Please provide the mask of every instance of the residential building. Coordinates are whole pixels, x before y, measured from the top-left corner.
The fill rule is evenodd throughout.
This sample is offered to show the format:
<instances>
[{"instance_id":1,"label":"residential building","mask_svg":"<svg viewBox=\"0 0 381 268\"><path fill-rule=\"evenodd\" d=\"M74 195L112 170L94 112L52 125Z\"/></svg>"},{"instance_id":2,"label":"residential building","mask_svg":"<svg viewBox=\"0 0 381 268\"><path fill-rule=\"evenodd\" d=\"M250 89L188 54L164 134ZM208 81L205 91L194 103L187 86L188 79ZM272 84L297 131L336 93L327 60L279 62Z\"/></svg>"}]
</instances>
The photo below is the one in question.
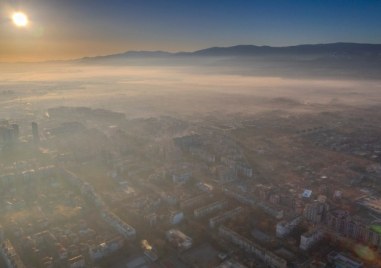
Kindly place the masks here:
<instances>
[{"instance_id":1,"label":"residential building","mask_svg":"<svg viewBox=\"0 0 381 268\"><path fill-rule=\"evenodd\" d=\"M336 266L333 267L340 268L360 268L364 267L362 262L351 257L347 256L343 253L340 253L333 251L329 253L327 257L328 261L329 261Z\"/></svg>"},{"instance_id":2,"label":"residential building","mask_svg":"<svg viewBox=\"0 0 381 268\"><path fill-rule=\"evenodd\" d=\"M1 243L0 252L3 259L5 263L7 268L25 268L25 266L23 262L21 260L18 254L12 244L9 240L6 240Z\"/></svg>"},{"instance_id":3,"label":"residential building","mask_svg":"<svg viewBox=\"0 0 381 268\"><path fill-rule=\"evenodd\" d=\"M186 235L182 232L176 229L171 229L166 232L166 236L167 240L171 243L178 249L182 251L191 248L192 244L192 239L188 236Z\"/></svg>"},{"instance_id":4,"label":"residential building","mask_svg":"<svg viewBox=\"0 0 381 268\"><path fill-rule=\"evenodd\" d=\"M323 230L320 228L316 228L312 230L302 234L300 238L300 249L304 250L308 250L309 249L319 241L323 238L324 234Z\"/></svg>"},{"instance_id":5,"label":"residential building","mask_svg":"<svg viewBox=\"0 0 381 268\"><path fill-rule=\"evenodd\" d=\"M107 210L104 210L101 214L104 220L111 226L120 234L127 239L134 239L136 235L136 232L134 228L126 223L116 215L111 212Z\"/></svg>"},{"instance_id":6,"label":"residential building","mask_svg":"<svg viewBox=\"0 0 381 268\"><path fill-rule=\"evenodd\" d=\"M78 255L78 256L72 258L68 260L68 267L71 268L82 268L86 267L86 265L84 257L82 255Z\"/></svg>"},{"instance_id":7,"label":"residential building","mask_svg":"<svg viewBox=\"0 0 381 268\"><path fill-rule=\"evenodd\" d=\"M184 218L184 213L180 211L171 211L169 217L169 223L172 225L176 225L182 222Z\"/></svg>"},{"instance_id":8,"label":"residential building","mask_svg":"<svg viewBox=\"0 0 381 268\"><path fill-rule=\"evenodd\" d=\"M124 244L124 239L120 236L114 238L94 246L90 246L89 249L89 255L92 261L96 261L101 259L105 257L122 248Z\"/></svg>"},{"instance_id":9,"label":"residential building","mask_svg":"<svg viewBox=\"0 0 381 268\"><path fill-rule=\"evenodd\" d=\"M197 219L197 217L201 217L214 212L220 210L226 205L226 201L217 201L215 202L214 202L205 206L198 208L194 210L194 215Z\"/></svg>"},{"instance_id":10,"label":"residential building","mask_svg":"<svg viewBox=\"0 0 381 268\"><path fill-rule=\"evenodd\" d=\"M288 221L284 220L279 222L276 226L276 236L280 238L282 238L286 236L292 232L299 224L301 222L302 218L301 216L297 216Z\"/></svg>"},{"instance_id":11,"label":"residential building","mask_svg":"<svg viewBox=\"0 0 381 268\"><path fill-rule=\"evenodd\" d=\"M309 221L316 224L317 223L321 223L325 221L327 213L329 209L329 205L328 204L324 202L315 201L306 205L303 212L303 216Z\"/></svg>"},{"instance_id":12,"label":"residential building","mask_svg":"<svg viewBox=\"0 0 381 268\"><path fill-rule=\"evenodd\" d=\"M225 212L217 216L210 219L209 220L209 225L211 228L215 228L216 226L221 224L225 222L230 219L234 218L235 217L243 212L243 208L241 207L236 207L236 208Z\"/></svg>"},{"instance_id":13,"label":"residential building","mask_svg":"<svg viewBox=\"0 0 381 268\"><path fill-rule=\"evenodd\" d=\"M37 143L40 141L38 126L38 124L36 122L32 122L32 130L33 140L36 144Z\"/></svg>"},{"instance_id":14,"label":"residential building","mask_svg":"<svg viewBox=\"0 0 381 268\"><path fill-rule=\"evenodd\" d=\"M231 242L247 252L255 255L259 259L263 261L268 267L277 268L287 268L287 261L252 241L244 237L230 229L224 226L219 226L219 235L224 238L229 240Z\"/></svg>"}]
</instances>

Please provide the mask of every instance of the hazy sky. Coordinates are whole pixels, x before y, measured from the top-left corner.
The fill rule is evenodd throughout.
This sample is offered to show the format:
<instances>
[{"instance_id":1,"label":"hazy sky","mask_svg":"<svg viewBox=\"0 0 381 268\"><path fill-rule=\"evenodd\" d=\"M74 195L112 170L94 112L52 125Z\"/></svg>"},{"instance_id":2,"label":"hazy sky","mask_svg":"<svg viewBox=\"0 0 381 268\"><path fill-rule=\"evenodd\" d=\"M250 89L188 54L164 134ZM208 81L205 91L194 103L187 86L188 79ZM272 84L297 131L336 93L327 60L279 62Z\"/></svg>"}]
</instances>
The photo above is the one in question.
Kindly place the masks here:
<instances>
[{"instance_id":1,"label":"hazy sky","mask_svg":"<svg viewBox=\"0 0 381 268\"><path fill-rule=\"evenodd\" d=\"M0 61L36 61L48 59L64 59L120 52L128 50L152 50L183 51L195 50L212 46L227 46L241 44L272 45L276 46L306 43L349 42L358 42L381 43L381 0L264 0L260 1L250 0L83 0L0 0ZM31 20L27 28L18 28L9 20L13 11L24 11Z\"/></svg>"}]
</instances>

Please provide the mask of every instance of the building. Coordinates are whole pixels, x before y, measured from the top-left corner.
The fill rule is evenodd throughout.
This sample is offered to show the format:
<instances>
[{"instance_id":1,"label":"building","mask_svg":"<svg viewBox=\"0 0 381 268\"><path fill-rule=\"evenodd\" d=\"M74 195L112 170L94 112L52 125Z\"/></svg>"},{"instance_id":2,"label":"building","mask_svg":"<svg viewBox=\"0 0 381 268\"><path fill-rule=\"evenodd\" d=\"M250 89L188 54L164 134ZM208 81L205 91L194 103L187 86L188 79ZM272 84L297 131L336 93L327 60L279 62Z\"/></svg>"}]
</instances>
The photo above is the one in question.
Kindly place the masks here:
<instances>
[{"instance_id":1,"label":"building","mask_svg":"<svg viewBox=\"0 0 381 268\"><path fill-rule=\"evenodd\" d=\"M256 191L259 198L263 200L267 200L273 190L273 187L271 186L260 184L259 183L256 187Z\"/></svg>"},{"instance_id":2,"label":"building","mask_svg":"<svg viewBox=\"0 0 381 268\"><path fill-rule=\"evenodd\" d=\"M36 144L37 143L40 141L38 126L38 124L36 122L32 122L32 130L33 140Z\"/></svg>"},{"instance_id":3,"label":"building","mask_svg":"<svg viewBox=\"0 0 381 268\"><path fill-rule=\"evenodd\" d=\"M10 123L6 120L1 122L0 123L0 143L7 144L9 144L16 141L19 137L19 126L16 124L8 124Z\"/></svg>"},{"instance_id":4,"label":"building","mask_svg":"<svg viewBox=\"0 0 381 268\"><path fill-rule=\"evenodd\" d=\"M206 193L211 193L213 191L214 187L211 185L206 183L200 182L198 182L197 185L198 188L202 191Z\"/></svg>"},{"instance_id":5,"label":"building","mask_svg":"<svg viewBox=\"0 0 381 268\"><path fill-rule=\"evenodd\" d=\"M228 167L224 166L220 166L218 167L217 168L217 182L218 182L222 184L230 182L237 180L237 171L233 168Z\"/></svg>"},{"instance_id":6,"label":"building","mask_svg":"<svg viewBox=\"0 0 381 268\"><path fill-rule=\"evenodd\" d=\"M157 255L156 251L152 250L144 250L144 255L146 256L153 262L157 260L158 260L159 256Z\"/></svg>"},{"instance_id":7,"label":"building","mask_svg":"<svg viewBox=\"0 0 381 268\"><path fill-rule=\"evenodd\" d=\"M144 216L144 219L148 222L150 226L155 226L157 223L157 219L158 217L156 213L151 213L149 214Z\"/></svg>"},{"instance_id":8,"label":"building","mask_svg":"<svg viewBox=\"0 0 381 268\"><path fill-rule=\"evenodd\" d=\"M364 267L362 262L354 259L342 253L338 253L338 252L333 251L329 253L327 257L328 261L334 265L334 267L339 268L360 268Z\"/></svg>"},{"instance_id":9,"label":"building","mask_svg":"<svg viewBox=\"0 0 381 268\"><path fill-rule=\"evenodd\" d=\"M116 215L111 212L107 210L104 210L101 214L103 219L111 226L120 234L125 238L128 239L134 239L136 235L136 230L131 226L126 223Z\"/></svg>"},{"instance_id":10,"label":"building","mask_svg":"<svg viewBox=\"0 0 381 268\"><path fill-rule=\"evenodd\" d=\"M276 218L277 219L282 219L284 215L284 211L276 206L269 204L266 202L255 199L252 195L250 196L246 194L242 194L235 191L230 190L226 188L225 187L224 192L227 196L231 197L244 204L253 206L257 206L260 208L265 212L271 216Z\"/></svg>"},{"instance_id":11,"label":"building","mask_svg":"<svg viewBox=\"0 0 381 268\"><path fill-rule=\"evenodd\" d=\"M180 204L180 208L183 209L190 208L198 205L202 203L207 200L209 196L205 194L202 194L197 196L181 201Z\"/></svg>"},{"instance_id":12,"label":"building","mask_svg":"<svg viewBox=\"0 0 381 268\"><path fill-rule=\"evenodd\" d=\"M235 209L227 211L217 216L210 219L209 220L209 225L211 228L215 228L216 226L221 224L225 222L230 219L234 218L235 217L243 212L243 208L241 207L236 207Z\"/></svg>"},{"instance_id":13,"label":"building","mask_svg":"<svg viewBox=\"0 0 381 268\"><path fill-rule=\"evenodd\" d=\"M258 241L262 243L263 244L269 244L269 243L274 241L273 237L270 235L266 233L259 229L255 228L250 232L252 237L253 237L255 241Z\"/></svg>"},{"instance_id":14,"label":"building","mask_svg":"<svg viewBox=\"0 0 381 268\"><path fill-rule=\"evenodd\" d=\"M120 236L114 238L97 245L89 247L89 255L92 261L96 261L108 256L118 250L122 248L124 244L124 239Z\"/></svg>"},{"instance_id":15,"label":"building","mask_svg":"<svg viewBox=\"0 0 381 268\"><path fill-rule=\"evenodd\" d=\"M226 205L226 201L217 201L215 202L210 204L196 209L194 211L194 215L197 219L197 217L201 217L214 212L220 210Z\"/></svg>"},{"instance_id":16,"label":"building","mask_svg":"<svg viewBox=\"0 0 381 268\"><path fill-rule=\"evenodd\" d=\"M373 246L379 246L381 241L381 237L377 225L373 225L369 226L362 218L358 217L351 216L347 211L341 210L334 210L336 211L331 211L327 214L327 218L326 223L329 228L336 233L344 237L350 238Z\"/></svg>"},{"instance_id":17,"label":"building","mask_svg":"<svg viewBox=\"0 0 381 268\"><path fill-rule=\"evenodd\" d=\"M25 266L23 262L21 260L18 254L12 244L9 240L6 240L1 243L0 252L3 259L5 263L7 268L25 268Z\"/></svg>"},{"instance_id":18,"label":"building","mask_svg":"<svg viewBox=\"0 0 381 268\"><path fill-rule=\"evenodd\" d=\"M78 255L78 256L72 258L68 260L68 267L71 268L81 268L86 267L85 260L83 256L82 255Z\"/></svg>"},{"instance_id":19,"label":"building","mask_svg":"<svg viewBox=\"0 0 381 268\"><path fill-rule=\"evenodd\" d=\"M257 204L258 207L260 208L269 215L279 220L280 219L282 219L284 215L284 213L283 209L281 209L275 206L262 201L259 201Z\"/></svg>"},{"instance_id":20,"label":"building","mask_svg":"<svg viewBox=\"0 0 381 268\"><path fill-rule=\"evenodd\" d=\"M312 230L302 234L300 238L300 249L304 250L308 250L309 249L323 238L324 234L323 230L319 228L316 228Z\"/></svg>"},{"instance_id":21,"label":"building","mask_svg":"<svg viewBox=\"0 0 381 268\"><path fill-rule=\"evenodd\" d=\"M184 169L185 170L179 170L172 172L172 179L173 183L182 184L186 183L192 176L192 172L193 171Z\"/></svg>"},{"instance_id":22,"label":"building","mask_svg":"<svg viewBox=\"0 0 381 268\"><path fill-rule=\"evenodd\" d=\"M189 150L190 153L195 156L199 158L204 161L205 161L209 163L214 163L216 160L216 156L208 152L207 151L197 147L190 147Z\"/></svg>"},{"instance_id":23,"label":"building","mask_svg":"<svg viewBox=\"0 0 381 268\"><path fill-rule=\"evenodd\" d=\"M238 175L241 176L249 178L252 178L253 176L253 169L247 165L243 163L237 162L239 163L236 163L235 167L234 167Z\"/></svg>"},{"instance_id":24,"label":"building","mask_svg":"<svg viewBox=\"0 0 381 268\"><path fill-rule=\"evenodd\" d=\"M328 203L323 202L315 201L306 205L303 212L303 216L309 221L316 224L317 223L321 223L325 221L329 207Z\"/></svg>"},{"instance_id":25,"label":"building","mask_svg":"<svg viewBox=\"0 0 381 268\"><path fill-rule=\"evenodd\" d=\"M238 193L238 192L230 190L226 188L224 188L224 194L235 199L240 202L246 205L250 205L253 206L257 204L257 200L252 196L250 196Z\"/></svg>"},{"instance_id":26,"label":"building","mask_svg":"<svg viewBox=\"0 0 381 268\"><path fill-rule=\"evenodd\" d=\"M170 211L169 219L169 223L172 225L176 225L182 222L184 218L184 213L180 211L172 211L171 213Z\"/></svg>"},{"instance_id":27,"label":"building","mask_svg":"<svg viewBox=\"0 0 381 268\"><path fill-rule=\"evenodd\" d=\"M276 226L276 235L278 238L282 238L286 236L292 232L299 224L301 222L302 218L301 216L298 216L293 218L289 221L284 220L279 222Z\"/></svg>"},{"instance_id":28,"label":"building","mask_svg":"<svg viewBox=\"0 0 381 268\"><path fill-rule=\"evenodd\" d=\"M228 240L242 249L248 253L252 254L265 263L268 267L277 268L287 268L287 261L252 241L228 228L220 225L219 230L219 235L224 238Z\"/></svg>"},{"instance_id":29,"label":"building","mask_svg":"<svg viewBox=\"0 0 381 268\"><path fill-rule=\"evenodd\" d=\"M16 139L20 138L19 137L19 125L14 123L10 125L12 126L11 127L13 131L13 137Z\"/></svg>"},{"instance_id":30,"label":"building","mask_svg":"<svg viewBox=\"0 0 381 268\"><path fill-rule=\"evenodd\" d=\"M178 249L182 251L185 250L186 250L192 247L192 240L191 238L180 231L176 229L171 229L166 232L166 237L168 241Z\"/></svg>"},{"instance_id":31,"label":"building","mask_svg":"<svg viewBox=\"0 0 381 268\"><path fill-rule=\"evenodd\" d=\"M3 229L2 225L0 225L0 244L4 239L4 227Z\"/></svg>"},{"instance_id":32,"label":"building","mask_svg":"<svg viewBox=\"0 0 381 268\"><path fill-rule=\"evenodd\" d=\"M228 260L227 260L218 265L216 268L246 268L248 267L232 259Z\"/></svg>"},{"instance_id":33,"label":"building","mask_svg":"<svg viewBox=\"0 0 381 268\"><path fill-rule=\"evenodd\" d=\"M197 134L193 134L189 135L180 137L177 137L173 139L175 145L179 147L184 150L188 150L193 147L198 147L202 144L201 140L201 136Z\"/></svg>"},{"instance_id":34,"label":"building","mask_svg":"<svg viewBox=\"0 0 381 268\"><path fill-rule=\"evenodd\" d=\"M144 251L144 255L146 255L150 260L154 262L155 261L159 258L158 257L156 250L151 246L147 240L143 240L141 244L142 248Z\"/></svg>"}]
</instances>

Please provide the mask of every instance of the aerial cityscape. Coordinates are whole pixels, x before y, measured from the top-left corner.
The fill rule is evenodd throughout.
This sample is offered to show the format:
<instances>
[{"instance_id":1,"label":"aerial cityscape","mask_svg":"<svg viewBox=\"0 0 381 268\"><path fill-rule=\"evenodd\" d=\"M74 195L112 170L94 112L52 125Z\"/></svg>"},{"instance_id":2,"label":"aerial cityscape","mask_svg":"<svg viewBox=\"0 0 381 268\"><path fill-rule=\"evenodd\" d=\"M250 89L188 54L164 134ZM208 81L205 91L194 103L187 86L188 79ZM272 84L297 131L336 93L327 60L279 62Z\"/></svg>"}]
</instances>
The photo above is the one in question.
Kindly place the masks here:
<instances>
[{"instance_id":1,"label":"aerial cityscape","mask_svg":"<svg viewBox=\"0 0 381 268\"><path fill-rule=\"evenodd\" d=\"M15 268L107 267L114 268L209 268L293 267L312 268L381 268L381 40L380 1L231 1L118 1L0 0L0 267Z\"/></svg>"}]
</instances>

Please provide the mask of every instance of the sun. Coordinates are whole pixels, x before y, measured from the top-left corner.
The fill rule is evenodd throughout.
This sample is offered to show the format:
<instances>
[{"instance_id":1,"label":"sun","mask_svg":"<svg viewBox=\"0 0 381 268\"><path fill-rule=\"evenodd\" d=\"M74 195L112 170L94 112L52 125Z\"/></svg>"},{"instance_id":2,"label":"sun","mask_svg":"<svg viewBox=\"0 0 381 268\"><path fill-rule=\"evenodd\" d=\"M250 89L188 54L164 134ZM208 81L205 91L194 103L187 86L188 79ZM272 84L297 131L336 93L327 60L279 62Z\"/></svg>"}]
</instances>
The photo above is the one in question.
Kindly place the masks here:
<instances>
[{"instance_id":1,"label":"sun","mask_svg":"<svg viewBox=\"0 0 381 268\"><path fill-rule=\"evenodd\" d=\"M28 18L26 14L22 12L16 12L12 14L12 20L15 25L19 27L26 27L28 24Z\"/></svg>"}]
</instances>

